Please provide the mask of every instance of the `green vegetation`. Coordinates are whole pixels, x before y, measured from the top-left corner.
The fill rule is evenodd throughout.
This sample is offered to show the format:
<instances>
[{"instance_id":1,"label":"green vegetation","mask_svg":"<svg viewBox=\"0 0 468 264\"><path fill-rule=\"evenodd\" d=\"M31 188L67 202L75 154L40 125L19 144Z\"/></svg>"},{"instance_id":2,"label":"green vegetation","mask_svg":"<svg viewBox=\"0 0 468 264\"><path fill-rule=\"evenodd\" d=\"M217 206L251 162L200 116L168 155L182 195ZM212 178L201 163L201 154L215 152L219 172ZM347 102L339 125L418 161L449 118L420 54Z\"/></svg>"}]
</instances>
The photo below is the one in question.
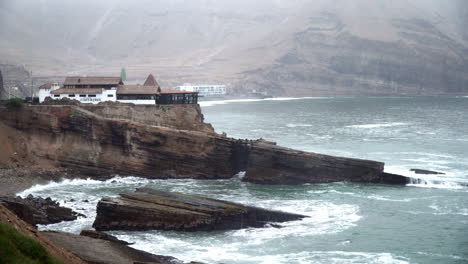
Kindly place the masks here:
<instances>
[{"instance_id":1,"label":"green vegetation","mask_svg":"<svg viewBox=\"0 0 468 264\"><path fill-rule=\"evenodd\" d=\"M8 100L4 103L8 109L16 109L21 108L24 103L24 100L21 98L13 98Z\"/></svg>"},{"instance_id":2,"label":"green vegetation","mask_svg":"<svg viewBox=\"0 0 468 264\"><path fill-rule=\"evenodd\" d=\"M41 244L34 240L20 233L10 225L0 224L0 263L17 264L63 264L63 262L57 260L50 256Z\"/></svg>"}]
</instances>

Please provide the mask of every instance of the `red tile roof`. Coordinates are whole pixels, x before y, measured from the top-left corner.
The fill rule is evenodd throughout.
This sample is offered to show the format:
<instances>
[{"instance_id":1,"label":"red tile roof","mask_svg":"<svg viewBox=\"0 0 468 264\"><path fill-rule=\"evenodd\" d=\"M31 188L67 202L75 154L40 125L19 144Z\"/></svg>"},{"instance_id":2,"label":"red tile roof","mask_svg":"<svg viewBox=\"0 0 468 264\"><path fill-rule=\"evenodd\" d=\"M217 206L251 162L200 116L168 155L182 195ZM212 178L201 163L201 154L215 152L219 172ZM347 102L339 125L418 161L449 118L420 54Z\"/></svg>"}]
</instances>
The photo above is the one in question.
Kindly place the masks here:
<instances>
[{"instance_id":1,"label":"red tile roof","mask_svg":"<svg viewBox=\"0 0 468 264\"><path fill-rule=\"evenodd\" d=\"M63 85L65 86L70 85L114 85L116 86L123 83L120 77L87 77L77 76L74 76L70 77L66 77L65 81Z\"/></svg>"},{"instance_id":2,"label":"red tile roof","mask_svg":"<svg viewBox=\"0 0 468 264\"><path fill-rule=\"evenodd\" d=\"M52 85L52 83L47 83L42 85L38 88L41 89L51 89Z\"/></svg>"},{"instance_id":3,"label":"red tile roof","mask_svg":"<svg viewBox=\"0 0 468 264\"><path fill-rule=\"evenodd\" d=\"M102 93L103 89L101 88L61 88L50 92L52 93L50 94L97 94Z\"/></svg>"},{"instance_id":4,"label":"red tile roof","mask_svg":"<svg viewBox=\"0 0 468 264\"><path fill-rule=\"evenodd\" d=\"M151 74L150 73L143 85L146 86L155 86L159 87L159 85L156 80L154 76Z\"/></svg>"},{"instance_id":5,"label":"red tile roof","mask_svg":"<svg viewBox=\"0 0 468 264\"><path fill-rule=\"evenodd\" d=\"M117 88L117 94L158 94L158 86L154 86L136 85L119 85Z\"/></svg>"}]
</instances>

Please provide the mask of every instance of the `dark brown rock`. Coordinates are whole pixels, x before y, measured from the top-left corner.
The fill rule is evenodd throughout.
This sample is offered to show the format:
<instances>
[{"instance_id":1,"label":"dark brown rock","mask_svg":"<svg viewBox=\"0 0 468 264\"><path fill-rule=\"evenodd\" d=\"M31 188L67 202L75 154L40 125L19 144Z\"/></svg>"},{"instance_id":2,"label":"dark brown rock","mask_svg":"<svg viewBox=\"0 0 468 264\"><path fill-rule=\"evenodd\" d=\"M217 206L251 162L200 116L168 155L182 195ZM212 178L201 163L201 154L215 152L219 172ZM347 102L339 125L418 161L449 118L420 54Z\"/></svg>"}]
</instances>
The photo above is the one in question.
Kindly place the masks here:
<instances>
[{"instance_id":1,"label":"dark brown rock","mask_svg":"<svg viewBox=\"0 0 468 264\"><path fill-rule=\"evenodd\" d=\"M62 232L40 232L43 234L54 243L59 245L77 256L88 263L111 264L132 264L136 262L145 263L170 264L182 264L184 263L172 257L156 255L142 251L111 241L99 239Z\"/></svg>"},{"instance_id":2,"label":"dark brown rock","mask_svg":"<svg viewBox=\"0 0 468 264\"><path fill-rule=\"evenodd\" d=\"M46 225L49 224L58 223L64 221L71 221L76 220L78 216L84 216L73 211L72 209L60 206L58 202L54 201L49 198L34 197L31 195L24 199L19 197L0 197L0 203L16 214L26 222L32 225L42 224Z\"/></svg>"},{"instance_id":3,"label":"dark brown rock","mask_svg":"<svg viewBox=\"0 0 468 264\"><path fill-rule=\"evenodd\" d=\"M375 183L406 184L406 177L396 175L392 178L390 175L383 173L384 163L374 161L337 157L313 153L299 151L260 142L254 142L250 145L248 162L245 175L243 181L261 184L286 184L327 183L344 181L360 183Z\"/></svg>"},{"instance_id":4,"label":"dark brown rock","mask_svg":"<svg viewBox=\"0 0 468 264\"><path fill-rule=\"evenodd\" d=\"M410 171L414 172L415 174L432 175L445 175L445 173L433 171L420 169L411 169Z\"/></svg>"},{"instance_id":5,"label":"dark brown rock","mask_svg":"<svg viewBox=\"0 0 468 264\"><path fill-rule=\"evenodd\" d=\"M80 233L81 236L85 236L98 239L110 241L114 242L118 244L125 245L129 245L134 244L123 240L121 240L114 236L107 234L106 233L93 230L82 230Z\"/></svg>"},{"instance_id":6,"label":"dark brown rock","mask_svg":"<svg viewBox=\"0 0 468 264\"><path fill-rule=\"evenodd\" d=\"M307 216L263 209L219 200L184 194L164 192L146 188L140 188L136 192L123 194L118 198L104 198L97 204L97 216L93 226L97 230L103 231L112 230L149 230L153 229L164 230L191 231L205 231L239 229L250 227L262 227L271 222L283 222L302 219Z\"/></svg>"}]
</instances>

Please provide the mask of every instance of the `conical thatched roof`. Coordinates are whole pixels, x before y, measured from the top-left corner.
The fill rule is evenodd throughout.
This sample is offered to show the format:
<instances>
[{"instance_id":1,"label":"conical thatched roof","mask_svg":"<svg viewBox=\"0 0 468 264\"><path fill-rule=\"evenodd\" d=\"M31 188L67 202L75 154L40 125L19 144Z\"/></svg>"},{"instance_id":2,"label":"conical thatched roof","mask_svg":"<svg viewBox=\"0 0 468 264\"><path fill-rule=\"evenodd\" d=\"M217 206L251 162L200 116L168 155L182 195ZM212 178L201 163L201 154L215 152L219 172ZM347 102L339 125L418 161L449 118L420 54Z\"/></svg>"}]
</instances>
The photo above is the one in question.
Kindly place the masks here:
<instances>
[{"instance_id":1,"label":"conical thatched roof","mask_svg":"<svg viewBox=\"0 0 468 264\"><path fill-rule=\"evenodd\" d=\"M156 80L152 74L149 74L149 75L143 85L144 86L154 86L159 87L159 85Z\"/></svg>"}]
</instances>

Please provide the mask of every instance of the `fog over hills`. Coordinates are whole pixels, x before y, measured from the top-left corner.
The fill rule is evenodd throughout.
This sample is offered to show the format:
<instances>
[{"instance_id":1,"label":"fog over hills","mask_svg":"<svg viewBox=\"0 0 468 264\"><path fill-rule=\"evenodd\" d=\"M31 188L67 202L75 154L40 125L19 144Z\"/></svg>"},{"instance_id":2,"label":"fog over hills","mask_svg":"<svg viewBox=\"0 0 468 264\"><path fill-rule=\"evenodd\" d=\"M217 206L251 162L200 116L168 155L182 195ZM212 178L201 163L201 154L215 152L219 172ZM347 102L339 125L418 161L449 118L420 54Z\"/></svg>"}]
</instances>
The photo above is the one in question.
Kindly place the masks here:
<instances>
[{"instance_id":1,"label":"fog over hills","mask_svg":"<svg viewBox=\"0 0 468 264\"><path fill-rule=\"evenodd\" d=\"M1 0L0 5L0 63L25 64L37 75L98 74L118 74L121 67L126 67L129 77L142 78L149 72L155 73L166 88L186 82L212 82L229 83L237 90L266 90L275 95L381 95L404 94L430 95L439 94L468 94L468 2L463 0L245 0L79 0Z\"/></svg>"}]
</instances>

